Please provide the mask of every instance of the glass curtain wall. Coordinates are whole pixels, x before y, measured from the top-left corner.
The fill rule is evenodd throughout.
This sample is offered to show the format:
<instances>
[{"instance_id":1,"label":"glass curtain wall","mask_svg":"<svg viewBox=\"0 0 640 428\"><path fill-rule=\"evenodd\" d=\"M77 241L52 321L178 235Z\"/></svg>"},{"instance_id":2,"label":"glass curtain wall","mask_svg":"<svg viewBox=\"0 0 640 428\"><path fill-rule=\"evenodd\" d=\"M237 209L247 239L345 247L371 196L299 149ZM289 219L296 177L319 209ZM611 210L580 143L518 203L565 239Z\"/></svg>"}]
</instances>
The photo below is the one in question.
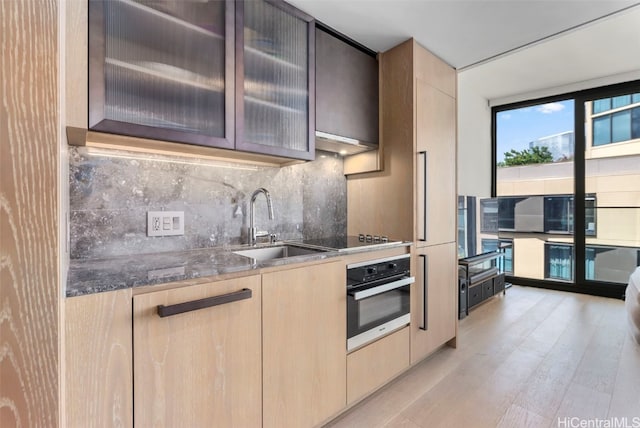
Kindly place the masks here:
<instances>
[{"instance_id":1,"label":"glass curtain wall","mask_svg":"<svg viewBox=\"0 0 640 428\"><path fill-rule=\"evenodd\" d=\"M538 101L494 108L494 198L481 202L481 220L487 227L483 228L483 242L490 246L497 240L510 240L512 244L512 279L518 282L552 288L582 291L621 298L630 275L640 264L640 80L623 84L583 91Z\"/></svg>"}]
</instances>

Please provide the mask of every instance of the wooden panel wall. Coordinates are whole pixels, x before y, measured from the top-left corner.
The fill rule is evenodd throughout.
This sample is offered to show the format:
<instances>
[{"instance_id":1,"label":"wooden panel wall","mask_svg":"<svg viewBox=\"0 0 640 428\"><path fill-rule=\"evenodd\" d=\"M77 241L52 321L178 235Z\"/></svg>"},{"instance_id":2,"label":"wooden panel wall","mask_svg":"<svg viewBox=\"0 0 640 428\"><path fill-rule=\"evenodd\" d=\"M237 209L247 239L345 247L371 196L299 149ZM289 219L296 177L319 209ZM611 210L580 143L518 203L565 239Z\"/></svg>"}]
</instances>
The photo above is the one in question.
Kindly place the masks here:
<instances>
[{"instance_id":1,"label":"wooden panel wall","mask_svg":"<svg viewBox=\"0 0 640 428\"><path fill-rule=\"evenodd\" d=\"M348 176L347 187L348 219L347 230L349 234L360 234L385 235L394 240L414 241L414 189L413 185L414 163L414 120L413 51L414 41L410 40L380 55L380 69L382 109L381 118L383 125L382 139L384 143L384 171Z\"/></svg>"},{"instance_id":2,"label":"wooden panel wall","mask_svg":"<svg viewBox=\"0 0 640 428\"><path fill-rule=\"evenodd\" d=\"M59 335L58 232L58 156L59 151L58 74L58 0L1 0L0 5L0 134L0 427L54 427L59 425L58 391Z\"/></svg>"}]
</instances>

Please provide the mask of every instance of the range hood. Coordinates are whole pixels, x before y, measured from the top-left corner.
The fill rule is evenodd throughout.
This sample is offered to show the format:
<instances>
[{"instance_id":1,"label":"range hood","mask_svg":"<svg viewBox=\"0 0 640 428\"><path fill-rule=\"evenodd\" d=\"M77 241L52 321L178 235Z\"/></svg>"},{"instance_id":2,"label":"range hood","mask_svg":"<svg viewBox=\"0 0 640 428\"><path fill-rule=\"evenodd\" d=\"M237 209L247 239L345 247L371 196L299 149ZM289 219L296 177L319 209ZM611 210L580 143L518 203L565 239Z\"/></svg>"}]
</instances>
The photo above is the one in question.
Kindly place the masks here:
<instances>
[{"instance_id":1,"label":"range hood","mask_svg":"<svg viewBox=\"0 0 640 428\"><path fill-rule=\"evenodd\" d=\"M331 152L336 152L343 156L351 155L377 149L379 144L369 142L361 141L353 138L336 135L320 131L315 131L315 145L316 149Z\"/></svg>"},{"instance_id":2,"label":"range hood","mask_svg":"<svg viewBox=\"0 0 640 428\"><path fill-rule=\"evenodd\" d=\"M377 149L379 138L379 113L378 62L375 53L327 27L316 22L316 91L315 95L316 113L316 130L315 135L316 149L333 152L346 156Z\"/></svg>"}]
</instances>

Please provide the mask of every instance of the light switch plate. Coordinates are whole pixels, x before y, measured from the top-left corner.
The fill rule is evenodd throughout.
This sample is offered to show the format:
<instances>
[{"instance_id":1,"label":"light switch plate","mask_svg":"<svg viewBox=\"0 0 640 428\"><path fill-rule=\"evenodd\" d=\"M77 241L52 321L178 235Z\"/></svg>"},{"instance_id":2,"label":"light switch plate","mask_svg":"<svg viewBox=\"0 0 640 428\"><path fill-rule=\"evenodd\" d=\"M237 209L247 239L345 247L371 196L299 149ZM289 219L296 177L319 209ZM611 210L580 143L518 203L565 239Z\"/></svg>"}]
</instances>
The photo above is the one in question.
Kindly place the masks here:
<instances>
[{"instance_id":1,"label":"light switch plate","mask_svg":"<svg viewBox=\"0 0 640 428\"><path fill-rule=\"evenodd\" d=\"M184 211L147 211L147 236L171 236L184 235Z\"/></svg>"}]
</instances>

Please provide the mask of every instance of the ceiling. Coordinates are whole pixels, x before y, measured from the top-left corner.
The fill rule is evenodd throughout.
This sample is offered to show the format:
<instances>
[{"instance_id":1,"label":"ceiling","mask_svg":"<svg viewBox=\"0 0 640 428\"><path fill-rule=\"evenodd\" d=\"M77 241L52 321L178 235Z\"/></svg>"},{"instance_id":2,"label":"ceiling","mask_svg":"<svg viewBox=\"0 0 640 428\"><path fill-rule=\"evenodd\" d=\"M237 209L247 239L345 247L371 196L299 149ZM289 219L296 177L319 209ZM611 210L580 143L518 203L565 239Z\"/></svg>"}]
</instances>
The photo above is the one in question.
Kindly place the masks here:
<instances>
[{"instance_id":1,"label":"ceiling","mask_svg":"<svg viewBox=\"0 0 640 428\"><path fill-rule=\"evenodd\" d=\"M467 76L468 80L475 81L482 96L491 99L598 77L640 69L640 2L623 0L505 0L501 1L485 0L286 0L325 24L376 51L382 52L413 36L419 43Z\"/></svg>"},{"instance_id":2,"label":"ceiling","mask_svg":"<svg viewBox=\"0 0 640 428\"><path fill-rule=\"evenodd\" d=\"M489 100L495 105L514 101L570 92L587 88L640 79L640 7L635 7L610 17L602 19L545 41L466 69L458 73L458 83L462 90L469 90Z\"/></svg>"}]
</instances>

